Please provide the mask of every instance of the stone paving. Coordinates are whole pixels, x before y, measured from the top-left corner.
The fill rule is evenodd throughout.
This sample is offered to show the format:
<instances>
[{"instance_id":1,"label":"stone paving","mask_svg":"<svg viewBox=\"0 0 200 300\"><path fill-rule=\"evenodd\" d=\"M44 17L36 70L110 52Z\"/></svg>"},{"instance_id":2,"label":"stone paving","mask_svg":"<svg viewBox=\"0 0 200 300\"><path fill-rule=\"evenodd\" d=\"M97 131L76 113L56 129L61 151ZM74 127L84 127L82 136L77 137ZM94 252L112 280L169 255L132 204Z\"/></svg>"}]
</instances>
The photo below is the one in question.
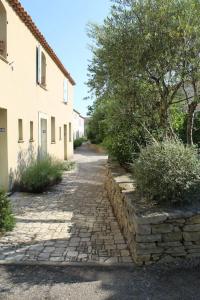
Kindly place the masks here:
<instances>
[{"instance_id":1,"label":"stone paving","mask_svg":"<svg viewBox=\"0 0 200 300\"><path fill-rule=\"evenodd\" d=\"M53 188L48 192L39 195L35 195L22 193L15 193L11 198L12 204L17 221L15 229L0 238L0 262L29 262L34 263L43 262L47 263L51 262L58 263L77 262L117 264L118 263L131 263L132 261L127 245L122 235L108 199L104 190L105 171L106 155L98 154L88 150L87 145L85 145L80 148L75 155L75 159L77 166L75 170L70 172L65 173L62 183Z\"/></svg>"}]
</instances>

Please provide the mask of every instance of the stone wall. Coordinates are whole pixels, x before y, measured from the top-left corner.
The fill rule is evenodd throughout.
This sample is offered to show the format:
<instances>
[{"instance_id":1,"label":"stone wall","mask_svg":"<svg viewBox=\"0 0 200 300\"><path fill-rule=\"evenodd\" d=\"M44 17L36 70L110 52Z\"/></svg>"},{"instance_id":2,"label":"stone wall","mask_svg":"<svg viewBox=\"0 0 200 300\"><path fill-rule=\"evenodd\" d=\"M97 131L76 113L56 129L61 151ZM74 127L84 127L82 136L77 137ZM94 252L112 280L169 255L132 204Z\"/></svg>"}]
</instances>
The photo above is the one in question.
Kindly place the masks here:
<instances>
[{"instance_id":1,"label":"stone wall","mask_svg":"<svg viewBox=\"0 0 200 300\"><path fill-rule=\"evenodd\" d=\"M116 163L110 163L109 161L107 168L107 176L105 186L110 200L123 233L128 242L132 257L136 263L140 265L144 264L148 264L156 262L167 262L176 260L178 258L187 258L200 257L200 207L190 207L179 209L165 209L154 206L139 197L136 191L133 178L130 173L128 173Z\"/></svg>"}]
</instances>

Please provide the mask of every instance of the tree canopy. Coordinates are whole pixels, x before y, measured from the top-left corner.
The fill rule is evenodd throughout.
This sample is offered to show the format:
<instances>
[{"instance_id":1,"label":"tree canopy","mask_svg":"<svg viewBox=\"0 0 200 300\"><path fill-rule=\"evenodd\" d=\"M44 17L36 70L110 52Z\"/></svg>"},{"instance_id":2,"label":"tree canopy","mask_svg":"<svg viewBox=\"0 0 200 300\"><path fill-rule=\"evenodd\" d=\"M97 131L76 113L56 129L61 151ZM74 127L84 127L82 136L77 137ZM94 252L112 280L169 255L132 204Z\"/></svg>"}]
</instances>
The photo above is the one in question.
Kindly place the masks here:
<instances>
[{"instance_id":1,"label":"tree canopy","mask_svg":"<svg viewBox=\"0 0 200 300\"><path fill-rule=\"evenodd\" d=\"M90 26L89 35L93 41L92 49L93 57L88 69L89 73L88 84L96 100L92 116L96 117L96 109L102 112L105 128L104 137L110 140L110 144L120 135L123 141L121 144L118 139L116 147L123 148L126 143L122 137L127 136L128 130L132 139L138 142L138 138L143 143L151 136L161 139L166 136L174 136L176 129L174 125L174 111L173 106L183 102L181 106L187 113L187 137L188 143L192 143L192 136L195 110L199 101L199 71L200 57L199 53L200 45L200 0L195 0L114 0L112 9L110 14L101 26L94 24ZM137 148L135 144L131 142L132 152ZM131 141L127 139L129 147Z\"/></svg>"}]
</instances>

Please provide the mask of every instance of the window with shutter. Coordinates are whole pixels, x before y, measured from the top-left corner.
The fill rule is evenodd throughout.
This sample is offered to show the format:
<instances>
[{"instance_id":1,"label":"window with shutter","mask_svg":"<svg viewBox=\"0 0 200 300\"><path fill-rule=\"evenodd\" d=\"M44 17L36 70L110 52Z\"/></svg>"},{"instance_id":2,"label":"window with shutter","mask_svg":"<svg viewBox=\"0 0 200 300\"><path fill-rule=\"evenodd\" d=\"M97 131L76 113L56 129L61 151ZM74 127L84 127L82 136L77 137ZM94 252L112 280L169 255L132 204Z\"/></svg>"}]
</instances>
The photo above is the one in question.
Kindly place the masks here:
<instances>
[{"instance_id":1,"label":"window with shutter","mask_svg":"<svg viewBox=\"0 0 200 300\"><path fill-rule=\"evenodd\" d=\"M64 79L64 103L67 103L68 101L68 84L67 79Z\"/></svg>"},{"instance_id":2,"label":"window with shutter","mask_svg":"<svg viewBox=\"0 0 200 300\"><path fill-rule=\"evenodd\" d=\"M46 88L46 58L44 53L41 49L41 46L39 45L36 50L36 71L37 83L41 86L45 88Z\"/></svg>"},{"instance_id":3,"label":"window with shutter","mask_svg":"<svg viewBox=\"0 0 200 300\"><path fill-rule=\"evenodd\" d=\"M73 141L72 140L72 127L70 122L69 124L69 142Z\"/></svg>"},{"instance_id":4,"label":"window with shutter","mask_svg":"<svg viewBox=\"0 0 200 300\"><path fill-rule=\"evenodd\" d=\"M41 84L41 48L39 45L36 50L37 59L36 62L37 69L36 71L37 73L36 72L37 78L37 83L40 84Z\"/></svg>"},{"instance_id":5,"label":"window with shutter","mask_svg":"<svg viewBox=\"0 0 200 300\"><path fill-rule=\"evenodd\" d=\"M18 119L18 141L19 143L23 142L23 120L22 119Z\"/></svg>"},{"instance_id":6,"label":"window with shutter","mask_svg":"<svg viewBox=\"0 0 200 300\"><path fill-rule=\"evenodd\" d=\"M41 83L43 87L46 87L46 58L43 52L42 51L41 60Z\"/></svg>"},{"instance_id":7,"label":"window with shutter","mask_svg":"<svg viewBox=\"0 0 200 300\"><path fill-rule=\"evenodd\" d=\"M55 144L54 143L56 142L56 138L55 133L56 135L55 124L55 117L51 117L51 143Z\"/></svg>"},{"instance_id":8,"label":"window with shutter","mask_svg":"<svg viewBox=\"0 0 200 300\"><path fill-rule=\"evenodd\" d=\"M33 142L34 138L33 137L33 121L30 121L30 137L29 141L32 142Z\"/></svg>"},{"instance_id":9,"label":"window with shutter","mask_svg":"<svg viewBox=\"0 0 200 300\"><path fill-rule=\"evenodd\" d=\"M7 16L6 11L1 1L0 2L0 56L3 56L6 60L7 56Z\"/></svg>"}]
</instances>

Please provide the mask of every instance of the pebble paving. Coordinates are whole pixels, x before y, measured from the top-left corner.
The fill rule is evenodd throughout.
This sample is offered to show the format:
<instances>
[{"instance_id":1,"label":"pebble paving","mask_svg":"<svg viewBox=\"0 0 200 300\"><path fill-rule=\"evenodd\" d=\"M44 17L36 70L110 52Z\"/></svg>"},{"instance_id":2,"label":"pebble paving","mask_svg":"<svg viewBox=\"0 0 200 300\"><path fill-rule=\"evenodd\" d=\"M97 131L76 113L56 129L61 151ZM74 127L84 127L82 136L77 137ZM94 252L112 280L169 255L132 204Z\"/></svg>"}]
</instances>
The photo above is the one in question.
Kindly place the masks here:
<instances>
[{"instance_id":1,"label":"pebble paving","mask_svg":"<svg viewBox=\"0 0 200 300\"><path fill-rule=\"evenodd\" d=\"M65 173L61 183L49 191L39 195L20 193L16 193L11 196L11 201L16 218L16 226L14 230L0 237L0 263L11 262L29 262L33 263L44 262L62 263L71 262L103 263L108 264L131 263L132 261L127 245L120 231L119 227L104 189L106 156L90 151L85 144L76 152L75 156L76 166L75 170Z\"/></svg>"}]
</instances>

